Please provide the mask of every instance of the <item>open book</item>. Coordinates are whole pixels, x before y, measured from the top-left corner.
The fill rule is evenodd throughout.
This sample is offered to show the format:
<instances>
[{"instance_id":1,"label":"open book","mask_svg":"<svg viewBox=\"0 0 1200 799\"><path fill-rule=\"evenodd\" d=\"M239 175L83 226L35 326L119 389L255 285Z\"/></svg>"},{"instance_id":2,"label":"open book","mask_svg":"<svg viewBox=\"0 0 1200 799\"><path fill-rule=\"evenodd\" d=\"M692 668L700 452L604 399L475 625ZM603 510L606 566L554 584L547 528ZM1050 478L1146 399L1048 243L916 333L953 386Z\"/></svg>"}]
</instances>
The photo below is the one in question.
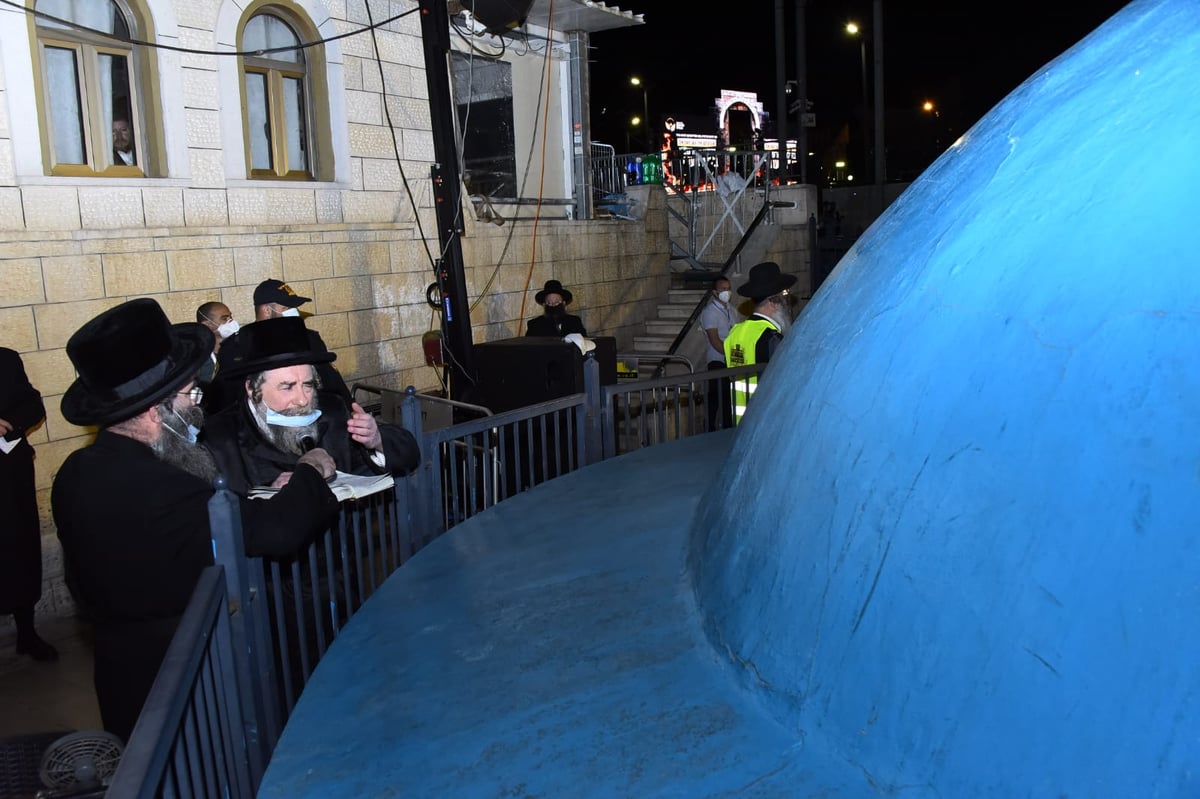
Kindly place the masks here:
<instances>
[{"instance_id":1,"label":"open book","mask_svg":"<svg viewBox=\"0 0 1200 799\"><path fill-rule=\"evenodd\" d=\"M395 483L394 478L390 474L378 475L355 475L343 472L337 471L334 480L329 483L330 488L339 501L343 501L365 497L393 487ZM269 486L259 486L249 490L248 497L252 499L261 498L269 498L280 490Z\"/></svg>"}]
</instances>

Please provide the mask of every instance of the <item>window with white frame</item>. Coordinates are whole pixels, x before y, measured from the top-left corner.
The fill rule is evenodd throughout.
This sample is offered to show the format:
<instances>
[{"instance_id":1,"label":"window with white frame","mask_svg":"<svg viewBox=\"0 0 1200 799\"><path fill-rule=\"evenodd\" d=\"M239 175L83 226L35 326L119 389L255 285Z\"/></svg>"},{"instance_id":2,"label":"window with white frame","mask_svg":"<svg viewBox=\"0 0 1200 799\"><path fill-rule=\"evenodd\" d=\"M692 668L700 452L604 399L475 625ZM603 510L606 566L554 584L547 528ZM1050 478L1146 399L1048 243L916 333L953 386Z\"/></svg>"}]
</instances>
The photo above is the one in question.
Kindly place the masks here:
<instances>
[{"instance_id":1,"label":"window with white frame","mask_svg":"<svg viewBox=\"0 0 1200 799\"><path fill-rule=\"evenodd\" d=\"M296 28L285 10L266 6L247 21L242 31L239 51L255 55L242 55L242 86L244 94L246 156L251 178L310 179L316 175L311 118L311 97L309 65Z\"/></svg>"},{"instance_id":2,"label":"window with white frame","mask_svg":"<svg viewBox=\"0 0 1200 799\"><path fill-rule=\"evenodd\" d=\"M43 148L46 167L54 175L83 175L140 176L148 159L142 123L138 54L125 40L138 37L137 18L128 6L116 0L36 0L36 28L40 111L44 122Z\"/></svg>"}]
</instances>

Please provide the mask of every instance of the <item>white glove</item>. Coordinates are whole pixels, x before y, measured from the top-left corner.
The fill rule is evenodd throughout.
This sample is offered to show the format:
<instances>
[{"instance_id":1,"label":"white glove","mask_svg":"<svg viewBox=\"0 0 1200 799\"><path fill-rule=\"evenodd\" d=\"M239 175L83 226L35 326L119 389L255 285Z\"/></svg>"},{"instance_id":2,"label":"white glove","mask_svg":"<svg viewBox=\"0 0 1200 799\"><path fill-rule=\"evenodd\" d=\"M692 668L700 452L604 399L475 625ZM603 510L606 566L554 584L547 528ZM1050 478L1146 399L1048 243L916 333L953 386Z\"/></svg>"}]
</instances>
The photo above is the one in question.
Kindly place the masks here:
<instances>
[{"instance_id":1,"label":"white glove","mask_svg":"<svg viewBox=\"0 0 1200 799\"><path fill-rule=\"evenodd\" d=\"M563 340L569 343L576 345L584 355L592 351L596 348L595 342L577 333L566 334Z\"/></svg>"}]
</instances>

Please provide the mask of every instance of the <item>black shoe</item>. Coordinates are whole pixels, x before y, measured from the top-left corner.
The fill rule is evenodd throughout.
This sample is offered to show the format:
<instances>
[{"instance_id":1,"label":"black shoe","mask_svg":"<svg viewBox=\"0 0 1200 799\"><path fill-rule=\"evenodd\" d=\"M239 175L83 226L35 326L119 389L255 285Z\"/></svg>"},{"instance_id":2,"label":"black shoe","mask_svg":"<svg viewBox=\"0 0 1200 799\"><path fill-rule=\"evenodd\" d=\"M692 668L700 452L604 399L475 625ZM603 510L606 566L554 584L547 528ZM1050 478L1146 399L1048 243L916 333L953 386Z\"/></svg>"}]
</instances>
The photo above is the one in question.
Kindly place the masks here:
<instances>
[{"instance_id":1,"label":"black shoe","mask_svg":"<svg viewBox=\"0 0 1200 799\"><path fill-rule=\"evenodd\" d=\"M18 654L27 654L37 661L53 661L58 659L58 652L55 647L42 639L35 632L30 639L24 640L18 640L16 650Z\"/></svg>"}]
</instances>

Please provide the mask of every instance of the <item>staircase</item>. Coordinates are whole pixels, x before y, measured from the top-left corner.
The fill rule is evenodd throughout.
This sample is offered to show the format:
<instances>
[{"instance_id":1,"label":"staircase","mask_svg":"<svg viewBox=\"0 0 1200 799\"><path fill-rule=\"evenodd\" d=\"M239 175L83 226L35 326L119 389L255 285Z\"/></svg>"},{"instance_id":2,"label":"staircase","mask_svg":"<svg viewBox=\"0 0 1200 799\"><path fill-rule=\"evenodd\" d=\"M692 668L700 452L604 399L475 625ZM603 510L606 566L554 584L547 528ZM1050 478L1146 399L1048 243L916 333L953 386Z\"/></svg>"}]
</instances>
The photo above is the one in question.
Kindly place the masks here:
<instances>
[{"instance_id":1,"label":"staircase","mask_svg":"<svg viewBox=\"0 0 1200 799\"><path fill-rule=\"evenodd\" d=\"M645 322L645 334L633 337L633 350L638 356L638 369L640 378L652 376L686 321L702 298L707 294L707 288L684 287L684 282L677 276L672 276L672 281L677 287L669 289L665 302L658 305L656 317ZM704 338L703 334L695 324L674 355L688 358L694 371L702 371L706 368ZM673 374L688 370L686 365L680 361L672 361L667 368L668 372Z\"/></svg>"}]
</instances>

